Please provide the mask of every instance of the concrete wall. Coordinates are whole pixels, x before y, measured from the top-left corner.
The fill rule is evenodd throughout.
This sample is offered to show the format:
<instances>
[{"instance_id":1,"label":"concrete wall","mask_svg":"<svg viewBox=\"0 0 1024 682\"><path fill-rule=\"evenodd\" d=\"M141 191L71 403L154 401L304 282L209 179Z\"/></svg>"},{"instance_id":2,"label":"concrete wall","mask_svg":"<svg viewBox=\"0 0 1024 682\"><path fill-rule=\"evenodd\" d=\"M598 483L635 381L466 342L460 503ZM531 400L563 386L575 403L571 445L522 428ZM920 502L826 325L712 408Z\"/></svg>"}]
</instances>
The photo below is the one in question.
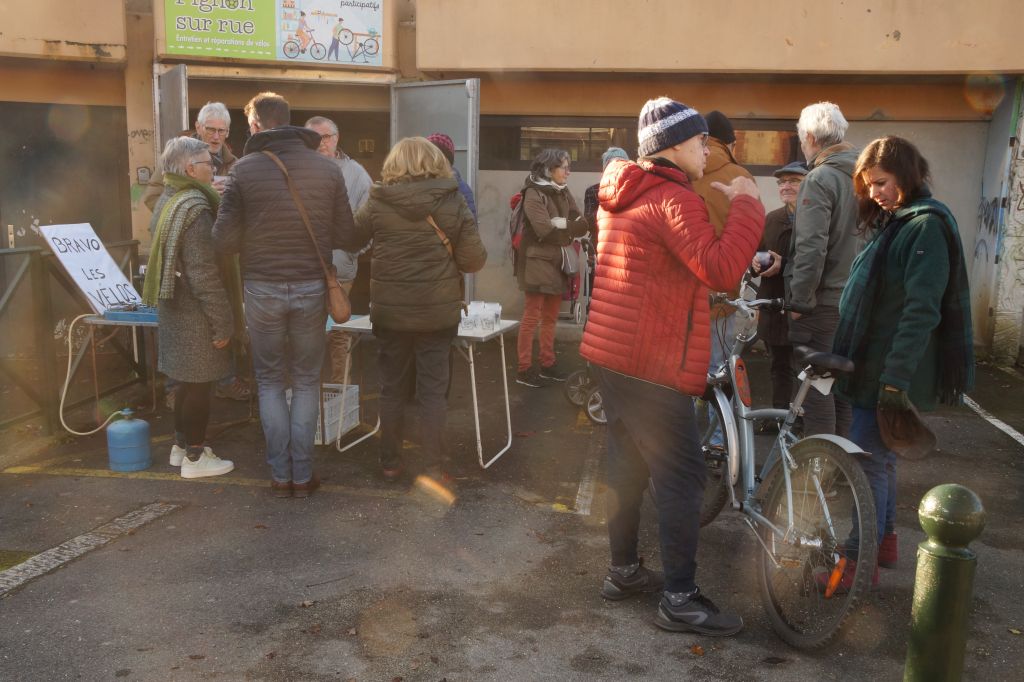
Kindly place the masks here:
<instances>
[{"instance_id":1,"label":"concrete wall","mask_svg":"<svg viewBox=\"0 0 1024 682\"><path fill-rule=\"evenodd\" d=\"M417 66L424 71L493 70L683 72L934 73L1024 72L1024 53L1018 49L1021 8L1020 0L979 0L971 4L949 0L848 0L844 2L793 0L783 4L728 0L710 3L679 0L648 0L642 3L617 0L520 0L511 4L485 0L451 0L417 3L417 30L421 36L451 35L451 40L418 40Z\"/></svg>"},{"instance_id":2,"label":"concrete wall","mask_svg":"<svg viewBox=\"0 0 1024 682\"><path fill-rule=\"evenodd\" d=\"M0 0L0 16L2 20L0 31L0 56L23 57L83 61L99 63L122 63L127 55L124 0L93 0L74 2L57 2L13 0Z\"/></svg>"}]
</instances>

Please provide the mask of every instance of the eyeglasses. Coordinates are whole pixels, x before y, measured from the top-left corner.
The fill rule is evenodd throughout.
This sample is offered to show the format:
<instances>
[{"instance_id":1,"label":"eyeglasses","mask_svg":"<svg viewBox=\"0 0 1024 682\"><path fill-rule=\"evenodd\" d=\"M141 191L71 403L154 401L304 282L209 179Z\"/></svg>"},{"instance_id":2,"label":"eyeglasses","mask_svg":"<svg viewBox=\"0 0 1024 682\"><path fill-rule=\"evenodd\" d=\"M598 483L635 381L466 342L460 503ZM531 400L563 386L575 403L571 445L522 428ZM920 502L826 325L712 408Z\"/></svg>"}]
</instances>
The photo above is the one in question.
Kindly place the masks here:
<instances>
[{"instance_id":1,"label":"eyeglasses","mask_svg":"<svg viewBox=\"0 0 1024 682\"><path fill-rule=\"evenodd\" d=\"M777 180L777 185L781 187L784 186L789 185L797 187L802 183L802 178L781 178Z\"/></svg>"},{"instance_id":2,"label":"eyeglasses","mask_svg":"<svg viewBox=\"0 0 1024 682\"><path fill-rule=\"evenodd\" d=\"M323 134L320 136L322 141L325 141L337 135L336 133L330 133L328 134Z\"/></svg>"},{"instance_id":3,"label":"eyeglasses","mask_svg":"<svg viewBox=\"0 0 1024 682\"><path fill-rule=\"evenodd\" d=\"M199 160L197 161L192 161L191 164L193 165L208 164L212 166L214 161L210 160Z\"/></svg>"},{"instance_id":4,"label":"eyeglasses","mask_svg":"<svg viewBox=\"0 0 1024 682\"><path fill-rule=\"evenodd\" d=\"M207 133L221 137L226 137L229 133L229 129L225 128L215 128L211 127L203 126L204 129Z\"/></svg>"}]
</instances>

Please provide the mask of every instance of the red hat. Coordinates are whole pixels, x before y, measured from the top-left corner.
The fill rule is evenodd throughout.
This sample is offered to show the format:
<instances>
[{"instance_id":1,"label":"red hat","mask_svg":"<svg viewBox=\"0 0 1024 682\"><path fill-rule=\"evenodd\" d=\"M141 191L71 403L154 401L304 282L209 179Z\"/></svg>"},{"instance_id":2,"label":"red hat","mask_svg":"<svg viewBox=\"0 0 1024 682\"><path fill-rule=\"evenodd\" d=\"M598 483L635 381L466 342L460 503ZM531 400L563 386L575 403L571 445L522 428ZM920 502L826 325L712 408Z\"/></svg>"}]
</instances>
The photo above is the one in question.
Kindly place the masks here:
<instances>
[{"instance_id":1,"label":"red hat","mask_svg":"<svg viewBox=\"0 0 1024 682\"><path fill-rule=\"evenodd\" d=\"M432 143L442 151L451 164L454 160L455 146L452 138L445 134L437 132L427 136L426 139Z\"/></svg>"}]
</instances>

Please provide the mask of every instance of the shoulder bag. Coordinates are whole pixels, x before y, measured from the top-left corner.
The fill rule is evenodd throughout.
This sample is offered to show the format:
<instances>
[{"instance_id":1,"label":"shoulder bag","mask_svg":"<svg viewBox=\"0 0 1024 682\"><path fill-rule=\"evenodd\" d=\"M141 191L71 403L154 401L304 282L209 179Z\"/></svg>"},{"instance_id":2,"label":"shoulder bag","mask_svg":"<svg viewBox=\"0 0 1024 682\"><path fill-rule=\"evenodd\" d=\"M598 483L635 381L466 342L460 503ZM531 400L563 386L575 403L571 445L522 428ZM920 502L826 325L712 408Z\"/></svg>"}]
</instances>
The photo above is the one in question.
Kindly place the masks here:
<instances>
[{"instance_id":1,"label":"shoulder bag","mask_svg":"<svg viewBox=\"0 0 1024 682\"><path fill-rule=\"evenodd\" d=\"M328 267L323 259L307 213L298 193L283 162L272 152L263 149L262 153L269 157L279 168L284 175L288 189L298 209L307 231L311 239L324 273L326 288L326 299L328 312L335 323L345 323L351 316L351 306L347 296L338 281L334 265Z\"/></svg>"}]
</instances>

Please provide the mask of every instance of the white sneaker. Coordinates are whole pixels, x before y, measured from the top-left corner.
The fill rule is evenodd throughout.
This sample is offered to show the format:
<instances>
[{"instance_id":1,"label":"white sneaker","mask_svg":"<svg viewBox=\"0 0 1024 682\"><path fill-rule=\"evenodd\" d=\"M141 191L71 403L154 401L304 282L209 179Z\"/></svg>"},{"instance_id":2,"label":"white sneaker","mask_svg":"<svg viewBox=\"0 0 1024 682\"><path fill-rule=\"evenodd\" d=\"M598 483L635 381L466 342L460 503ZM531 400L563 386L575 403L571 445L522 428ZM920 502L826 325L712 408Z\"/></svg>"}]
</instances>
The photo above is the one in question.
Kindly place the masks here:
<instances>
[{"instance_id":1,"label":"white sneaker","mask_svg":"<svg viewBox=\"0 0 1024 682\"><path fill-rule=\"evenodd\" d=\"M186 449L174 444L171 450L169 460L169 465L175 467L180 467L186 454Z\"/></svg>"},{"instance_id":2,"label":"white sneaker","mask_svg":"<svg viewBox=\"0 0 1024 682\"><path fill-rule=\"evenodd\" d=\"M216 476L228 473L234 469L233 462L221 459L215 455L210 447L205 447L204 451L199 460L193 462L186 457L182 460L181 469L181 476L184 478L195 478Z\"/></svg>"}]
</instances>

